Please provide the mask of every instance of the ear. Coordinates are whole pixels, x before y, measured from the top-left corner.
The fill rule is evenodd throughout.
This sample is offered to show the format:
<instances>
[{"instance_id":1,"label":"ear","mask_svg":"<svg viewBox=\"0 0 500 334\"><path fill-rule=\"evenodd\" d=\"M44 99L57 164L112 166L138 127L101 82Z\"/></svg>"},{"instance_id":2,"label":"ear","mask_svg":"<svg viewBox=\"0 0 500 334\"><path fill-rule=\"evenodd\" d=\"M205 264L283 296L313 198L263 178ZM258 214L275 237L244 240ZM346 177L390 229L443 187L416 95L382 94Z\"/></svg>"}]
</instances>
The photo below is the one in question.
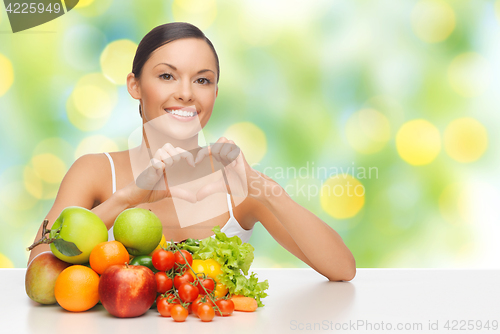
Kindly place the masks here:
<instances>
[{"instance_id":1,"label":"ear","mask_svg":"<svg viewBox=\"0 0 500 334\"><path fill-rule=\"evenodd\" d=\"M217 84L216 93L216 98L218 95L218 86Z\"/></svg>"},{"instance_id":2,"label":"ear","mask_svg":"<svg viewBox=\"0 0 500 334\"><path fill-rule=\"evenodd\" d=\"M141 95L139 86L139 82L138 80L133 73L129 73L127 76L127 89L130 95L135 99L140 99Z\"/></svg>"}]
</instances>

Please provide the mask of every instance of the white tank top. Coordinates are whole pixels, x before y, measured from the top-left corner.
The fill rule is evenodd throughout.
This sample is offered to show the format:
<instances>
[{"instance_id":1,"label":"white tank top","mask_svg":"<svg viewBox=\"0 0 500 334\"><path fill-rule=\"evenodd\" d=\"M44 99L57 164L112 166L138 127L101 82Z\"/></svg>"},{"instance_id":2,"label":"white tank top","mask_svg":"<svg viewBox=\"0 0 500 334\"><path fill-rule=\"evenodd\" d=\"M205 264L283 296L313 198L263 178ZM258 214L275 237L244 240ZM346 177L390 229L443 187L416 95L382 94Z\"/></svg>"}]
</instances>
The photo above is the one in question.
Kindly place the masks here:
<instances>
[{"instance_id":1,"label":"white tank top","mask_svg":"<svg viewBox=\"0 0 500 334\"><path fill-rule=\"evenodd\" d=\"M241 239L243 243L248 242L253 232L253 228L249 230L244 230L234 216L230 196L231 195L227 194L227 200L230 217L226 224L221 228L221 232L223 232L229 237L236 235ZM116 191L116 177L114 163L112 158L107 151L103 153L108 157L110 162L112 173L112 179L113 195ZM113 229L113 225L108 231L108 241L114 240ZM214 237L215 235L210 236Z\"/></svg>"}]
</instances>

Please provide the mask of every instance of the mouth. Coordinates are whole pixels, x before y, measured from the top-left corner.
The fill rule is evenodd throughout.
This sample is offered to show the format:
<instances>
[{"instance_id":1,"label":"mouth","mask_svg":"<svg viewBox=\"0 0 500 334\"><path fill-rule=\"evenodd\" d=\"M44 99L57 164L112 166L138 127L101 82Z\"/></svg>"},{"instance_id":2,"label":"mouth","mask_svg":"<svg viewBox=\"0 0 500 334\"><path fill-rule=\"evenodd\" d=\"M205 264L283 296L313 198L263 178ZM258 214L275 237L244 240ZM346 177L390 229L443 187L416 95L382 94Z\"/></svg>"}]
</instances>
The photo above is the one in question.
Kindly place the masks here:
<instances>
[{"instance_id":1,"label":"mouth","mask_svg":"<svg viewBox=\"0 0 500 334\"><path fill-rule=\"evenodd\" d=\"M195 109L191 108L174 108L170 109L166 108L168 109L164 109L167 113L178 118L185 119L189 119L193 118L198 115L198 113Z\"/></svg>"}]
</instances>

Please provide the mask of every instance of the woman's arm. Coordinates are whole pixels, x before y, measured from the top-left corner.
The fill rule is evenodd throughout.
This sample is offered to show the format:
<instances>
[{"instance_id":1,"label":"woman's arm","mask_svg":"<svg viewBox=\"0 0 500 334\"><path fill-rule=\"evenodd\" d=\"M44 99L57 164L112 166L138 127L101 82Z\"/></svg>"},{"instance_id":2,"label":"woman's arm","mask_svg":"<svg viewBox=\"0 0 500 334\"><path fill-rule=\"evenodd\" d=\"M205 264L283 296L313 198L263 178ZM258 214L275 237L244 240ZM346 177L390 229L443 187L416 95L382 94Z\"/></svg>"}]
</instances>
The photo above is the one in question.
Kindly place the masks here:
<instances>
[{"instance_id":1,"label":"woman's arm","mask_svg":"<svg viewBox=\"0 0 500 334\"><path fill-rule=\"evenodd\" d=\"M64 208L71 206L78 206L86 208L97 214L103 221L109 229L120 212L130 207L124 195L124 190L120 190L114 193L110 198L99 205L93 208L103 187L109 183L111 188L111 179L106 180L107 174L98 171L108 162L103 160L103 158L107 160L102 154L89 154L81 157L75 161L63 179L53 205L46 217L49 221L47 228L50 229ZM28 265L35 256L42 252L50 251L50 246L47 244L41 244L32 250L29 257ZM34 240L35 241L39 240L42 236L42 223Z\"/></svg>"},{"instance_id":2,"label":"woman's arm","mask_svg":"<svg viewBox=\"0 0 500 334\"><path fill-rule=\"evenodd\" d=\"M348 281L354 279L356 272L355 260L351 252L347 247L338 233L315 215L292 200L283 188L273 180L259 172L255 171L254 178L258 182L254 182L249 186L254 187L255 200L254 211L255 217L281 245L318 272L325 276L332 281Z\"/></svg>"}]
</instances>

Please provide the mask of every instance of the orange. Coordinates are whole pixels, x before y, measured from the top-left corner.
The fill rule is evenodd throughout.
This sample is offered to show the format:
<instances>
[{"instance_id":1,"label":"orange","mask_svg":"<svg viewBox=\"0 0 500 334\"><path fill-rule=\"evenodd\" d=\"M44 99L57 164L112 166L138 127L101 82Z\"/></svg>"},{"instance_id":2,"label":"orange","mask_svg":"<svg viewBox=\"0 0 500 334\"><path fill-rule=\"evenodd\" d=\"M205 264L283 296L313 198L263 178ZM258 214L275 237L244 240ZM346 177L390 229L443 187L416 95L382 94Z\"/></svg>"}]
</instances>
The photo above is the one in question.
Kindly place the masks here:
<instances>
[{"instance_id":1,"label":"orange","mask_svg":"<svg viewBox=\"0 0 500 334\"><path fill-rule=\"evenodd\" d=\"M69 311L76 312L80 312L88 310L97 304L99 300L98 288L99 282L99 276L94 270L82 265L72 265L61 272L56 280L54 292L56 300L60 306Z\"/></svg>"},{"instance_id":2,"label":"orange","mask_svg":"<svg viewBox=\"0 0 500 334\"><path fill-rule=\"evenodd\" d=\"M109 267L116 264L123 264L129 262L129 254L123 244L118 241L115 240L111 241L103 242L95 246L92 250L90 254L89 262L92 269L99 274L101 274Z\"/></svg>"}]
</instances>

